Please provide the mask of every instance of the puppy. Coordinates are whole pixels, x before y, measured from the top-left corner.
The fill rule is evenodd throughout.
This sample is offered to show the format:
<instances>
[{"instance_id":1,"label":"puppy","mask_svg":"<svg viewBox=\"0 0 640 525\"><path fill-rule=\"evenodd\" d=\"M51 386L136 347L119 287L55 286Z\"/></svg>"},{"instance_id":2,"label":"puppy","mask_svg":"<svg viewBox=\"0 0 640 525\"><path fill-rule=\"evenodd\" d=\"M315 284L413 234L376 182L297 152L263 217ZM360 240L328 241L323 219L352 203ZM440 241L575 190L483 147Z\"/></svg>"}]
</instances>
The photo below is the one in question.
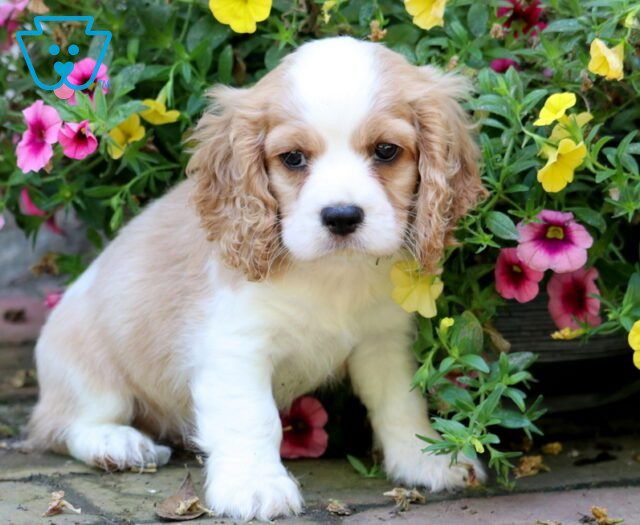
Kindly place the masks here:
<instances>
[{"instance_id":1,"label":"puppy","mask_svg":"<svg viewBox=\"0 0 640 525\"><path fill-rule=\"evenodd\" d=\"M328 381L348 375L357 395L367 408L388 476L399 482L437 490L464 487L471 469L482 480L482 466L469 460L451 466L451 457L422 454L417 434L435 437L421 393L410 388L415 366L411 351L414 319L391 300L390 270L395 261L415 257L433 274L457 220L484 195L477 167L478 151L457 98L467 90L464 80L428 67L415 67L381 45L344 38L331 38L304 45L250 89L218 87L212 91L213 105L202 117L193 136L196 145L188 167L190 177L131 221L67 292L45 325L35 351L41 395L30 422L31 445L68 454L91 465L117 470L152 462L161 465L169 461L170 449L153 440L191 439L206 455L206 503L218 513L241 519L266 519L302 511L300 490L279 459L282 431L277 409Z\"/></svg>"}]
</instances>

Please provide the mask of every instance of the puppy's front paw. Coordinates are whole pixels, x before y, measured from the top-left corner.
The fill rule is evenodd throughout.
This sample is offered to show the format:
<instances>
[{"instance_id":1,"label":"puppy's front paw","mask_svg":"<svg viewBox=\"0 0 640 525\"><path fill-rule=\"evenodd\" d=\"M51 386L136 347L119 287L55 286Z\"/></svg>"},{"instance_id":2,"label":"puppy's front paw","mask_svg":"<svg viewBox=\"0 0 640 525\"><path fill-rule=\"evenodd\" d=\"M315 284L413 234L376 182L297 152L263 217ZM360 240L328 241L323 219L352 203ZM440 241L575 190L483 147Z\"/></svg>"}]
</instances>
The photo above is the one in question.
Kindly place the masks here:
<instances>
[{"instance_id":1,"label":"puppy's front paw","mask_svg":"<svg viewBox=\"0 0 640 525\"><path fill-rule=\"evenodd\" d=\"M447 455L432 455L424 452L423 454L417 446L411 451L405 449L405 454L396 452L385 457L385 467L388 475L393 479L410 486L425 486L433 492L445 490L457 490L479 485L485 482L487 478L486 472L480 461L471 459L459 454L457 463L451 464L451 457Z\"/></svg>"},{"instance_id":2,"label":"puppy's front paw","mask_svg":"<svg viewBox=\"0 0 640 525\"><path fill-rule=\"evenodd\" d=\"M296 482L283 466L277 465L270 469L235 466L234 468L220 467L213 463L208 466L208 477L206 489L206 501L209 507L217 514L247 521L255 518L266 521L281 516L287 516L300 513L303 507L303 500Z\"/></svg>"}]
</instances>

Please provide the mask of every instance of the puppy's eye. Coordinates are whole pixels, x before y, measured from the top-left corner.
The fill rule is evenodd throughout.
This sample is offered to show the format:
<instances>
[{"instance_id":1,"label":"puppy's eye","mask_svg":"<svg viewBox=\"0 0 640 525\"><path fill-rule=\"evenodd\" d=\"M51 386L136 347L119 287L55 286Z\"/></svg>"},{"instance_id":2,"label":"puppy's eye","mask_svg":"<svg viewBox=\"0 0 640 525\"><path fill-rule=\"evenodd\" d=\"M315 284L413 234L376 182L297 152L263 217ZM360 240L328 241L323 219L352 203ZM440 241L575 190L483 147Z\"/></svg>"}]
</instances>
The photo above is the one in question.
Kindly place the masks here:
<instances>
[{"instance_id":1,"label":"puppy's eye","mask_svg":"<svg viewBox=\"0 0 640 525\"><path fill-rule=\"evenodd\" d=\"M300 170L304 169L307 165L307 160L305 154L298 150L292 150L294 151L287 152L280 155L280 158L283 164L288 168L292 170Z\"/></svg>"},{"instance_id":2,"label":"puppy's eye","mask_svg":"<svg viewBox=\"0 0 640 525\"><path fill-rule=\"evenodd\" d=\"M390 162L395 159L398 154L400 150L399 146L394 144L386 143L380 143L375 146L374 155L375 159L381 162Z\"/></svg>"}]
</instances>

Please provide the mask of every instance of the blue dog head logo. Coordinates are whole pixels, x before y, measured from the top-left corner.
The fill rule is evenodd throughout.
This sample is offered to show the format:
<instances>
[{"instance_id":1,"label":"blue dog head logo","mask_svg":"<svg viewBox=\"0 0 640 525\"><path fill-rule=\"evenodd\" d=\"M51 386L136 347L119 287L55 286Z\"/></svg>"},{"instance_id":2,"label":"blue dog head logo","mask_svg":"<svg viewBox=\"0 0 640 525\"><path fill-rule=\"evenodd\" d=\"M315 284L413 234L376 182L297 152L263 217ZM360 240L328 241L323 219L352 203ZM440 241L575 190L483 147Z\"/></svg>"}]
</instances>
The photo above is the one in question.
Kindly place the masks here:
<instances>
[{"instance_id":1,"label":"blue dog head logo","mask_svg":"<svg viewBox=\"0 0 640 525\"><path fill-rule=\"evenodd\" d=\"M111 32L106 30L92 30L94 20L92 16L48 16L35 16L34 21L35 30L23 30L16 32L16 39L22 53L31 76L37 86L43 90L52 91L64 85L73 90L83 90L89 88L95 80L105 56L108 45L111 39ZM35 70L24 41L24 37L40 36L45 33L42 24L48 22L83 22L85 26L85 35L92 37L103 36L104 40L98 56L95 60L94 68L89 79L81 85L77 85L69 81L68 77L73 72L74 62L58 60L54 63L54 71L60 78L55 83L47 84L42 81ZM48 49L50 55L56 57L60 55L62 49L56 44L51 44ZM67 54L73 57L79 54L79 47L75 44L70 44L67 49Z\"/></svg>"}]
</instances>

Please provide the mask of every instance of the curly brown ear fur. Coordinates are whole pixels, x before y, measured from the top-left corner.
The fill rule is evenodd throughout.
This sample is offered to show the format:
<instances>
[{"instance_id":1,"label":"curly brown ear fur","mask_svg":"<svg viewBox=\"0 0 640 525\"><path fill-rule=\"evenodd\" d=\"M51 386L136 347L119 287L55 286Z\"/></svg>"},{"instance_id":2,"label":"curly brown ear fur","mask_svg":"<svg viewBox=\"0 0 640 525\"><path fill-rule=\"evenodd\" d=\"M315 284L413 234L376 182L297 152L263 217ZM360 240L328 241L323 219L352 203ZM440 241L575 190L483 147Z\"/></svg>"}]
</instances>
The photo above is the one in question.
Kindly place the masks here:
<instances>
[{"instance_id":1,"label":"curly brown ear fur","mask_svg":"<svg viewBox=\"0 0 640 525\"><path fill-rule=\"evenodd\" d=\"M453 242L453 231L460 218L488 194L481 182L478 163L479 151L474 139L468 119L458 100L468 92L468 84L464 78L452 75L445 75L432 67L422 67L420 71L419 89L414 90L413 105L417 122L419 158L418 162L419 178L412 242L422 265L428 273L439 273L439 263L446 245Z\"/></svg>"},{"instance_id":2,"label":"curly brown ear fur","mask_svg":"<svg viewBox=\"0 0 640 525\"><path fill-rule=\"evenodd\" d=\"M220 86L212 89L213 105L201 118L192 137L197 143L186 172L195 179L194 203L209 240L216 240L220 246L222 259L232 267L241 269L251 281L265 278L279 243L280 236L277 215L277 202L269 189L269 181L263 156L263 143L266 125L263 106L253 92L255 88L239 89Z\"/></svg>"}]
</instances>

